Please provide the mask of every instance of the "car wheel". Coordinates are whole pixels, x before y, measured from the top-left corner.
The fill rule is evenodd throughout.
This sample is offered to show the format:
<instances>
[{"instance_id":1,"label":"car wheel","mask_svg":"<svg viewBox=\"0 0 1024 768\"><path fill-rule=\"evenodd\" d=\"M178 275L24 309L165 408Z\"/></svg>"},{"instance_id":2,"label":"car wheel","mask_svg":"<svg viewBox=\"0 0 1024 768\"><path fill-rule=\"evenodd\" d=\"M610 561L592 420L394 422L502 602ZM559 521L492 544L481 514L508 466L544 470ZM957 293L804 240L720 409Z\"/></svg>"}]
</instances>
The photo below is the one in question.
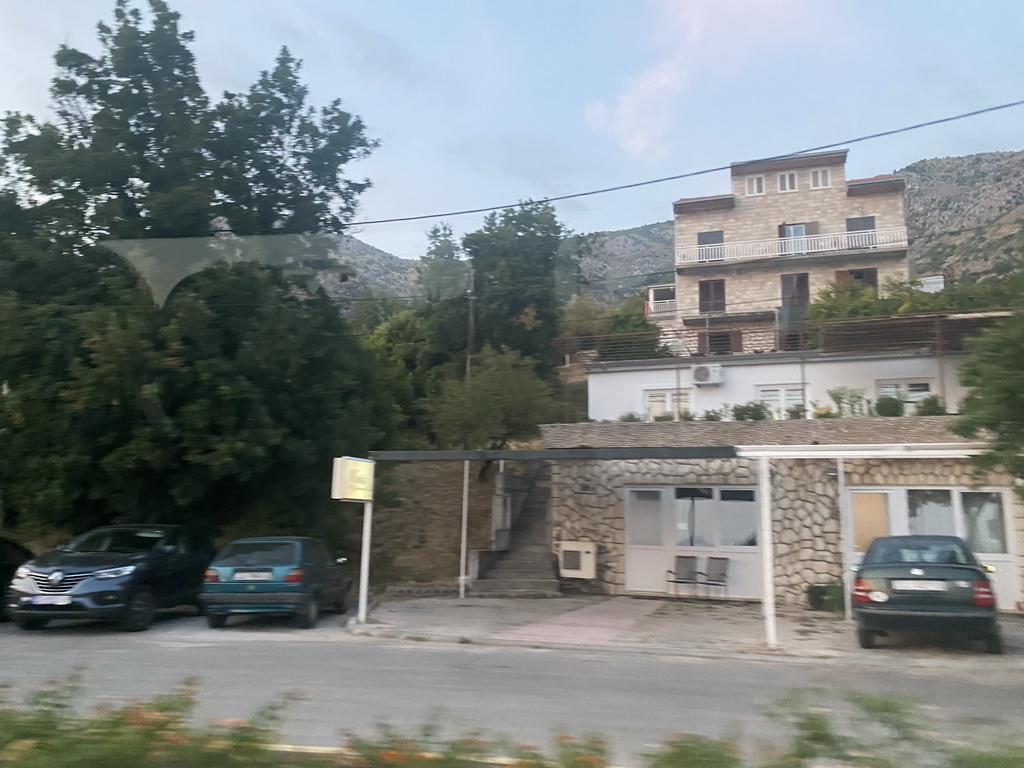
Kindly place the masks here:
<instances>
[{"instance_id":1,"label":"car wheel","mask_svg":"<svg viewBox=\"0 0 1024 768\"><path fill-rule=\"evenodd\" d=\"M992 654L1001 654L1004 652L1003 643L1001 636L998 632L988 635L984 640L987 653Z\"/></svg>"},{"instance_id":2,"label":"car wheel","mask_svg":"<svg viewBox=\"0 0 1024 768\"><path fill-rule=\"evenodd\" d=\"M156 600L150 588L142 587L133 594L130 599L123 615L118 623L119 630L133 632L146 630L151 624L155 617L157 609Z\"/></svg>"},{"instance_id":3,"label":"car wheel","mask_svg":"<svg viewBox=\"0 0 1024 768\"><path fill-rule=\"evenodd\" d=\"M334 606L336 614L343 615L347 613L347 607L346 602L344 596Z\"/></svg>"},{"instance_id":4,"label":"car wheel","mask_svg":"<svg viewBox=\"0 0 1024 768\"><path fill-rule=\"evenodd\" d=\"M49 621L43 618L23 618L16 621L17 625L23 630L35 631L44 629L48 625Z\"/></svg>"},{"instance_id":5,"label":"car wheel","mask_svg":"<svg viewBox=\"0 0 1024 768\"><path fill-rule=\"evenodd\" d=\"M206 612L204 603L200 599L196 598L192 603L196 609L196 615L201 617L205 615Z\"/></svg>"},{"instance_id":6,"label":"car wheel","mask_svg":"<svg viewBox=\"0 0 1024 768\"><path fill-rule=\"evenodd\" d=\"M873 631L865 629L857 629L857 637L860 647L864 649L874 649L876 646L876 640L877 634Z\"/></svg>"},{"instance_id":7,"label":"car wheel","mask_svg":"<svg viewBox=\"0 0 1024 768\"><path fill-rule=\"evenodd\" d=\"M315 598L311 598L308 603L301 607L296 614L296 622L300 629L310 629L316 626L319 618L320 608L319 603Z\"/></svg>"},{"instance_id":8,"label":"car wheel","mask_svg":"<svg viewBox=\"0 0 1024 768\"><path fill-rule=\"evenodd\" d=\"M206 618L209 627L213 629L219 629L225 626L228 616L225 614L207 614Z\"/></svg>"}]
</instances>

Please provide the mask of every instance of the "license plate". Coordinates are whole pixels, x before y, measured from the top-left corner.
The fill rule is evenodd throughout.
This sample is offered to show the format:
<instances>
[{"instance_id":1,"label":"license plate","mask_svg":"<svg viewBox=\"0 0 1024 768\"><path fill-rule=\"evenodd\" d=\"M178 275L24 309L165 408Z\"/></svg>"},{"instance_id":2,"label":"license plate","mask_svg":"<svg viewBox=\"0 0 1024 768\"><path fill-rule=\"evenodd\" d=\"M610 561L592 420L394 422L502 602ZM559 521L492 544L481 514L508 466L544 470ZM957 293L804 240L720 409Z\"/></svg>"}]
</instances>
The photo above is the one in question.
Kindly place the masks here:
<instances>
[{"instance_id":1,"label":"license plate","mask_svg":"<svg viewBox=\"0 0 1024 768\"><path fill-rule=\"evenodd\" d=\"M947 590L947 582L939 580L893 580L891 584L892 589L896 591L935 592L942 592Z\"/></svg>"},{"instance_id":2,"label":"license plate","mask_svg":"<svg viewBox=\"0 0 1024 768\"><path fill-rule=\"evenodd\" d=\"M65 606L72 604L72 598L68 595L38 595L32 597L32 604L37 605Z\"/></svg>"},{"instance_id":3,"label":"license plate","mask_svg":"<svg viewBox=\"0 0 1024 768\"><path fill-rule=\"evenodd\" d=\"M272 573L268 572L236 572L234 575L234 580L239 581L270 581L272 578Z\"/></svg>"}]
</instances>

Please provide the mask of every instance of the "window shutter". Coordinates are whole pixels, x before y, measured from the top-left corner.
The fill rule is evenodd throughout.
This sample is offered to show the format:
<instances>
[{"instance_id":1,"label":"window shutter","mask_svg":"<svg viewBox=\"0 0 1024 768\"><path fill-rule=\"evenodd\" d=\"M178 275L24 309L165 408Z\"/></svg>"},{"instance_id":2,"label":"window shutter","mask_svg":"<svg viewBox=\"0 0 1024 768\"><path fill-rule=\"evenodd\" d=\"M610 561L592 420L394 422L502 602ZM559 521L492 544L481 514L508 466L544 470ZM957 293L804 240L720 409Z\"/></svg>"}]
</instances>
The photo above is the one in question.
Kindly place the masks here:
<instances>
[{"instance_id":1,"label":"window shutter","mask_svg":"<svg viewBox=\"0 0 1024 768\"><path fill-rule=\"evenodd\" d=\"M742 331L738 330L730 331L730 352L734 354L737 353L742 352Z\"/></svg>"},{"instance_id":2,"label":"window shutter","mask_svg":"<svg viewBox=\"0 0 1024 768\"><path fill-rule=\"evenodd\" d=\"M712 291L715 311L725 311L726 307L725 280L712 282Z\"/></svg>"},{"instance_id":3,"label":"window shutter","mask_svg":"<svg viewBox=\"0 0 1024 768\"><path fill-rule=\"evenodd\" d=\"M820 235L820 223L816 221L805 223L805 235L809 236Z\"/></svg>"},{"instance_id":4,"label":"window shutter","mask_svg":"<svg viewBox=\"0 0 1024 768\"><path fill-rule=\"evenodd\" d=\"M704 331L698 333L697 344L697 354L708 354L709 341L708 332Z\"/></svg>"},{"instance_id":5,"label":"window shutter","mask_svg":"<svg viewBox=\"0 0 1024 768\"><path fill-rule=\"evenodd\" d=\"M835 273L835 282L840 287L848 287L851 282L850 270L837 270Z\"/></svg>"},{"instance_id":6,"label":"window shutter","mask_svg":"<svg viewBox=\"0 0 1024 768\"><path fill-rule=\"evenodd\" d=\"M878 281L877 268L868 268L860 271L862 272L862 281L864 285L877 289L878 285Z\"/></svg>"}]
</instances>

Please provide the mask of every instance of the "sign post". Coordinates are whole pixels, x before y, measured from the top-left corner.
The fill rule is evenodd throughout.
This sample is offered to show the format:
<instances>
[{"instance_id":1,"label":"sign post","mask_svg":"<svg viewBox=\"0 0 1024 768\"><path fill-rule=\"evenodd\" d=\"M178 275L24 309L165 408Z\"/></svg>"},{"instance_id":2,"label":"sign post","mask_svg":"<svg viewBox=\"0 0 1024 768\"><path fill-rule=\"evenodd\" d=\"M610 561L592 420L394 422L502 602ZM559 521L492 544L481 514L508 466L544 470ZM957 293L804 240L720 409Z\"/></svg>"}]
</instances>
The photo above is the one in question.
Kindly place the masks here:
<instances>
[{"instance_id":1,"label":"sign post","mask_svg":"<svg viewBox=\"0 0 1024 768\"><path fill-rule=\"evenodd\" d=\"M364 508L360 568L357 622L366 624L367 614L369 573L372 524L374 477L374 460L349 457L334 458L331 497L337 500L363 503Z\"/></svg>"}]
</instances>

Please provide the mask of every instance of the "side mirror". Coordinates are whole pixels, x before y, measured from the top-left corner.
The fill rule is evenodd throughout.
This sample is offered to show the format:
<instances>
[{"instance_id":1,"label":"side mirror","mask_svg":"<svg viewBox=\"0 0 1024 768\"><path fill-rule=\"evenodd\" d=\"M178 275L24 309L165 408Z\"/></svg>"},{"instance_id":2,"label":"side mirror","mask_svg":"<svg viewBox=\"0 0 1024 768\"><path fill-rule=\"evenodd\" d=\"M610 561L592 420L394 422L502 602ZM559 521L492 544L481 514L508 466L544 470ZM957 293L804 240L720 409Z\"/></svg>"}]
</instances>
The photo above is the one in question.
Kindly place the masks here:
<instances>
[{"instance_id":1,"label":"side mirror","mask_svg":"<svg viewBox=\"0 0 1024 768\"><path fill-rule=\"evenodd\" d=\"M852 565L849 570L853 573L858 573L860 569L860 565Z\"/></svg>"},{"instance_id":2,"label":"side mirror","mask_svg":"<svg viewBox=\"0 0 1024 768\"><path fill-rule=\"evenodd\" d=\"M176 545L170 545L166 544L159 546L158 551L162 554L168 555L173 554L177 554L179 550Z\"/></svg>"},{"instance_id":3,"label":"side mirror","mask_svg":"<svg viewBox=\"0 0 1024 768\"><path fill-rule=\"evenodd\" d=\"M342 565L348 562L348 559L345 557L340 557L336 558L336 560L337 565Z\"/></svg>"},{"instance_id":4,"label":"side mirror","mask_svg":"<svg viewBox=\"0 0 1024 768\"><path fill-rule=\"evenodd\" d=\"M989 573L994 573L998 570L996 567L990 564L982 564L982 568Z\"/></svg>"}]
</instances>

